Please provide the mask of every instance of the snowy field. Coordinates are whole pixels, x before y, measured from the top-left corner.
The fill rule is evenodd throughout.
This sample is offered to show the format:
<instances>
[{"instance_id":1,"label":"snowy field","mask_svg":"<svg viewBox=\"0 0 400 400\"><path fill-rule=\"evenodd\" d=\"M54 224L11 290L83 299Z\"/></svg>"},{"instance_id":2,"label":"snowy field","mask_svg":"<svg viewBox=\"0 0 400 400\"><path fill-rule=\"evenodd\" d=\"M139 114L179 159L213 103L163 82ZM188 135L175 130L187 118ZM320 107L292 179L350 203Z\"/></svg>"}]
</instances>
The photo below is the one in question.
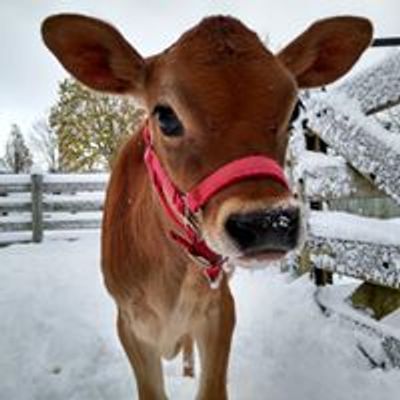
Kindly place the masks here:
<instances>
[{"instance_id":1,"label":"snowy field","mask_svg":"<svg viewBox=\"0 0 400 400\"><path fill-rule=\"evenodd\" d=\"M42 244L16 245L0 249L0 400L122 400L134 398L134 383L129 366L117 340L114 328L114 305L104 290L99 269L99 232L83 232L75 234L76 240L49 238ZM372 369L368 361L356 347L361 334L336 318L328 318L322 315L313 298L315 288L307 277L296 280L272 267L252 273L238 270L231 281L237 305L238 322L235 333L229 373L229 390L231 399L242 400L394 400L400 399L400 370ZM181 377L181 359L165 364L169 398L175 400L188 400L194 397L196 380ZM326 294L334 299L351 288L344 284L328 289ZM400 333L399 318L392 318L392 328Z\"/></svg>"}]
</instances>

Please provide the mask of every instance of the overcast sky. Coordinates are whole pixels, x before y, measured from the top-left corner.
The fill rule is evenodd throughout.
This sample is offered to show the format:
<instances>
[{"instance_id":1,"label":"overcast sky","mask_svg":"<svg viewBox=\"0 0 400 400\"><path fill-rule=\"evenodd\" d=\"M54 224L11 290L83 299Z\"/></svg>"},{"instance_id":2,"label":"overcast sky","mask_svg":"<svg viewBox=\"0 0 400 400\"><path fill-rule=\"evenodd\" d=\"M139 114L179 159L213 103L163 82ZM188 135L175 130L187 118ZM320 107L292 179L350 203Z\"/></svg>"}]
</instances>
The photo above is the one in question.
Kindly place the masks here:
<instances>
[{"instance_id":1,"label":"overcast sky","mask_svg":"<svg viewBox=\"0 0 400 400\"><path fill-rule=\"evenodd\" d=\"M198 22L204 16L214 14L229 14L239 18L263 37L268 36L273 48L281 47L302 31L305 27L318 18L342 14L351 14L369 17L375 25L375 37L400 35L400 0L394 0L237 0L65 0L0 0L0 157L12 122L18 123L27 134L33 121L43 115L55 101L57 86L57 82L67 75L42 44L40 36L40 24L45 17L54 13L65 12L78 12L102 18L117 26L142 55L146 56L158 52L176 40L182 32ZM364 57L364 61L370 57L379 50L370 50Z\"/></svg>"}]
</instances>

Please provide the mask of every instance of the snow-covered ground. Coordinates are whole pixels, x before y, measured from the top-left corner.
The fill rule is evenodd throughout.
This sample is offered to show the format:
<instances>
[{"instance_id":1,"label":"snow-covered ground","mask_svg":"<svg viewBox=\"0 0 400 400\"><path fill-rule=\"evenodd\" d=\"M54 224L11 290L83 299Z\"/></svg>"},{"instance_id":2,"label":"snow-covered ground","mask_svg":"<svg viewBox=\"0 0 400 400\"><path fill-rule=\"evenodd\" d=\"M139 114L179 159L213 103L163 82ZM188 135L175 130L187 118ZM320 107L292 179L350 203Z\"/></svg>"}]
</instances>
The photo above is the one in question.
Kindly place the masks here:
<instances>
[{"instance_id":1,"label":"snow-covered ground","mask_svg":"<svg viewBox=\"0 0 400 400\"><path fill-rule=\"evenodd\" d=\"M104 290L99 269L99 232L75 232L76 240L66 240L59 237L49 238L42 244L16 245L0 249L0 400L122 400L134 398L134 383L129 366L117 340L114 328L114 304ZM400 371L395 369L385 371L371 368L368 361L356 347L361 335L335 317L325 318L315 303L313 296L315 288L306 276L296 280L273 267L252 273L238 270L231 281L237 305L238 322L235 333L229 373L229 391L233 400L395 400L400 397ZM181 361L164 363L170 400L193 399L197 380L181 377ZM400 318L391 316L392 328L400 332ZM331 291L344 291L342 285L332 287Z\"/></svg>"}]
</instances>

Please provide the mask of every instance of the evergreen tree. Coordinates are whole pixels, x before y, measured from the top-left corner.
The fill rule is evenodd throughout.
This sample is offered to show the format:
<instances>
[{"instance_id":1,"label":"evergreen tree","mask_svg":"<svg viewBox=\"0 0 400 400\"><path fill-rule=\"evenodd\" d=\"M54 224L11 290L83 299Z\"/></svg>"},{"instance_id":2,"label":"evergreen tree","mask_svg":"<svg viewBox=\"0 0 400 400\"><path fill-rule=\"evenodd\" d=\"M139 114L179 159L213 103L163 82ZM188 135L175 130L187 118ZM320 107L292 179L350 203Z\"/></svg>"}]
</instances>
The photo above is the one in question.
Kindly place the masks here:
<instances>
[{"instance_id":1,"label":"evergreen tree","mask_svg":"<svg viewBox=\"0 0 400 400\"><path fill-rule=\"evenodd\" d=\"M56 134L58 139L60 169L66 171L87 171L101 169L110 169L117 150L125 138L134 131L137 124L141 122L144 114L131 100L115 96L99 94L89 90L73 79L65 79L59 85L59 97L57 102L50 112L50 126Z\"/></svg>"},{"instance_id":2,"label":"evergreen tree","mask_svg":"<svg viewBox=\"0 0 400 400\"><path fill-rule=\"evenodd\" d=\"M21 130L17 124L13 124L11 128L10 135L6 145L6 149L5 160L7 166L12 172L17 173L25 173L29 172L31 167L33 163L31 154L29 149L26 145Z\"/></svg>"}]
</instances>

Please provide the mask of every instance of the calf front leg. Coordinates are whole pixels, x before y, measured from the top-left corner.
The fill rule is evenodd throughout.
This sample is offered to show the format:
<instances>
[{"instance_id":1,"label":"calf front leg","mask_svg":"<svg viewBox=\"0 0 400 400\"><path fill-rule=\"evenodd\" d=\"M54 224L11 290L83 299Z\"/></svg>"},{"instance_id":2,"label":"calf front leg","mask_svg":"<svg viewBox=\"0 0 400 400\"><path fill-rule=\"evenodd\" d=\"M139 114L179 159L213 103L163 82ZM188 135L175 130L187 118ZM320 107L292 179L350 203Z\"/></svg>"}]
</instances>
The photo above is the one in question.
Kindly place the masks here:
<instances>
[{"instance_id":1,"label":"calf front leg","mask_svg":"<svg viewBox=\"0 0 400 400\"><path fill-rule=\"evenodd\" d=\"M211 311L197 328L195 334L195 338L198 344L201 366L201 372L200 383L197 400L226 400L228 397L226 383L228 365L231 343L235 322L235 315L234 302L232 296L227 286L223 291L219 305Z\"/></svg>"},{"instance_id":2,"label":"calf front leg","mask_svg":"<svg viewBox=\"0 0 400 400\"><path fill-rule=\"evenodd\" d=\"M154 349L147 343L138 339L135 335L130 326L124 320L120 313L118 316L118 332L120 340L132 366L135 376L140 400L168 400L164 390L164 385L161 361L160 357Z\"/></svg>"}]
</instances>

